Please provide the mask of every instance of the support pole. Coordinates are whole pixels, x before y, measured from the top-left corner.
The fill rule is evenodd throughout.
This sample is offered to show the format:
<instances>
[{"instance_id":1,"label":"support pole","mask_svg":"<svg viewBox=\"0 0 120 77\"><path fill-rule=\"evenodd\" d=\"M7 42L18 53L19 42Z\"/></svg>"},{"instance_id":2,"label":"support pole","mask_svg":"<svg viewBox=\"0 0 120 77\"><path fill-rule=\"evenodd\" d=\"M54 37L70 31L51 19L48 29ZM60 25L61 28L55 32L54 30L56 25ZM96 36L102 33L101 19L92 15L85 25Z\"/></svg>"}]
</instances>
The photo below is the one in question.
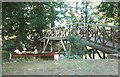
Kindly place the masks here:
<instances>
[{"instance_id":1,"label":"support pole","mask_svg":"<svg viewBox=\"0 0 120 77\"><path fill-rule=\"evenodd\" d=\"M85 54L85 59L87 59L87 54Z\"/></svg>"},{"instance_id":2,"label":"support pole","mask_svg":"<svg viewBox=\"0 0 120 77\"><path fill-rule=\"evenodd\" d=\"M95 58L95 53L94 48L92 52L93 56L92 54L94 60Z\"/></svg>"},{"instance_id":3,"label":"support pole","mask_svg":"<svg viewBox=\"0 0 120 77\"><path fill-rule=\"evenodd\" d=\"M97 53L100 58L102 59L102 57L98 51L96 50Z\"/></svg>"},{"instance_id":4,"label":"support pole","mask_svg":"<svg viewBox=\"0 0 120 77\"><path fill-rule=\"evenodd\" d=\"M103 51L103 59L106 59L105 54Z\"/></svg>"},{"instance_id":5,"label":"support pole","mask_svg":"<svg viewBox=\"0 0 120 77\"><path fill-rule=\"evenodd\" d=\"M61 42L64 49L64 51L68 50L66 49L64 44L62 39Z\"/></svg>"},{"instance_id":6,"label":"support pole","mask_svg":"<svg viewBox=\"0 0 120 77\"><path fill-rule=\"evenodd\" d=\"M90 59L92 59L91 54L88 54Z\"/></svg>"},{"instance_id":7,"label":"support pole","mask_svg":"<svg viewBox=\"0 0 120 77\"><path fill-rule=\"evenodd\" d=\"M44 50L46 39L42 40L44 41L43 47L43 51Z\"/></svg>"},{"instance_id":8,"label":"support pole","mask_svg":"<svg viewBox=\"0 0 120 77\"><path fill-rule=\"evenodd\" d=\"M51 40L51 53L53 50L53 44L52 46L53 42Z\"/></svg>"},{"instance_id":9,"label":"support pole","mask_svg":"<svg viewBox=\"0 0 120 77\"><path fill-rule=\"evenodd\" d=\"M49 39L48 39L45 47L44 48L42 53L44 53L49 41Z\"/></svg>"}]
</instances>

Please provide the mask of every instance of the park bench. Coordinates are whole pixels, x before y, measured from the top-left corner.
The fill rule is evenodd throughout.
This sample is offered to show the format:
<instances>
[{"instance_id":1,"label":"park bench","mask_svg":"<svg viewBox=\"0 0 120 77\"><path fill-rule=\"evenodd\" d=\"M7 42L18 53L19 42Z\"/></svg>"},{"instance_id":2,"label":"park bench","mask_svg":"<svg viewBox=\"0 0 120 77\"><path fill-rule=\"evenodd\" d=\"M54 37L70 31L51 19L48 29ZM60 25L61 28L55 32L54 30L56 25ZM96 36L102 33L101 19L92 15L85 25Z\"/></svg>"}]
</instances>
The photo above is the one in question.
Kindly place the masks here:
<instances>
[{"instance_id":1,"label":"park bench","mask_svg":"<svg viewBox=\"0 0 120 77\"><path fill-rule=\"evenodd\" d=\"M64 54L62 53L58 53L50 52L52 53L48 52L50 53L37 53L39 54L27 53L22 54L10 53L9 56L10 54L9 59L11 59L15 58L13 59L17 58L21 58L34 57L42 57L40 58L46 57L46 59L50 59L55 60L57 55L58 55L59 58L60 54Z\"/></svg>"}]
</instances>

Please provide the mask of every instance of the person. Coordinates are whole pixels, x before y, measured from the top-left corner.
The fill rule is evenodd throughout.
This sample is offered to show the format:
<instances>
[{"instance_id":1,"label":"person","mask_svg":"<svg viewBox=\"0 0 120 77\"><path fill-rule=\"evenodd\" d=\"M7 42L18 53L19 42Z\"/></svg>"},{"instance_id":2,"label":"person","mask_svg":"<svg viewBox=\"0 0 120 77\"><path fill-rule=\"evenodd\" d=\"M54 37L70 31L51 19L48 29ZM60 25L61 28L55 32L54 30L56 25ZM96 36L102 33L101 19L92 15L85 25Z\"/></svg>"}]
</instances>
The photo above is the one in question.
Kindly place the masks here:
<instances>
[{"instance_id":1,"label":"person","mask_svg":"<svg viewBox=\"0 0 120 77\"><path fill-rule=\"evenodd\" d=\"M22 53L26 53L26 50L28 49L24 48L23 49Z\"/></svg>"},{"instance_id":2,"label":"person","mask_svg":"<svg viewBox=\"0 0 120 77\"><path fill-rule=\"evenodd\" d=\"M36 47L34 47L34 54L38 54L38 51Z\"/></svg>"},{"instance_id":3,"label":"person","mask_svg":"<svg viewBox=\"0 0 120 77\"><path fill-rule=\"evenodd\" d=\"M22 54L22 52L20 52L18 47L17 46L14 52L17 54Z\"/></svg>"},{"instance_id":4,"label":"person","mask_svg":"<svg viewBox=\"0 0 120 77\"><path fill-rule=\"evenodd\" d=\"M36 47L34 47L34 51L33 54L38 54L38 51ZM34 55L34 59L37 59L39 57L35 56Z\"/></svg>"},{"instance_id":5,"label":"person","mask_svg":"<svg viewBox=\"0 0 120 77\"><path fill-rule=\"evenodd\" d=\"M55 52L54 56L54 60L57 61L59 60L59 54Z\"/></svg>"}]
</instances>

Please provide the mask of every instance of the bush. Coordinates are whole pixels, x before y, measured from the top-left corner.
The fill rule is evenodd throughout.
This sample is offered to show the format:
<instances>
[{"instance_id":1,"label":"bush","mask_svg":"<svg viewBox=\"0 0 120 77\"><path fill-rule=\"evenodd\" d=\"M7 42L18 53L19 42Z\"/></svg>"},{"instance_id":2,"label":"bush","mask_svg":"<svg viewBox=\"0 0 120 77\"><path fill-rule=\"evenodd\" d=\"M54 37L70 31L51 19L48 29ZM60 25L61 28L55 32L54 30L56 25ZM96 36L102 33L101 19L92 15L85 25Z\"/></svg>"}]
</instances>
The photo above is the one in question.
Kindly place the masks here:
<instances>
[{"instance_id":1,"label":"bush","mask_svg":"<svg viewBox=\"0 0 120 77\"><path fill-rule=\"evenodd\" d=\"M68 51L71 53L69 55L73 56L74 55L82 55L86 53L88 51L85 50L85 46L84 41L82 41L80 37L75 35L71 35L73 36L67 36L66 38L70 43L71 47L71 51Z\"/></svg>"},{"instance_id":2,"label":"bush","mask_svg":"<svg viewBox=\"0 0 120 77\"><path fill-rule=\"evenodd\" d=\"M7 50L12 51L16 49L16 47L22 48L22 45L14 40L3 40L2 43L3 44L2 47L3 50Z\"/></svg>"},{"instance_id":3,"label":"bush","mask_svg":"<svg viewBox=\"0 0 120 77\"><path fill-rule=\"evenodd\" d=\"M80 59L80 56L76 55L72 55L74 56L70 56L67 58L72 59Z\"/></svg>"}]
</instances>

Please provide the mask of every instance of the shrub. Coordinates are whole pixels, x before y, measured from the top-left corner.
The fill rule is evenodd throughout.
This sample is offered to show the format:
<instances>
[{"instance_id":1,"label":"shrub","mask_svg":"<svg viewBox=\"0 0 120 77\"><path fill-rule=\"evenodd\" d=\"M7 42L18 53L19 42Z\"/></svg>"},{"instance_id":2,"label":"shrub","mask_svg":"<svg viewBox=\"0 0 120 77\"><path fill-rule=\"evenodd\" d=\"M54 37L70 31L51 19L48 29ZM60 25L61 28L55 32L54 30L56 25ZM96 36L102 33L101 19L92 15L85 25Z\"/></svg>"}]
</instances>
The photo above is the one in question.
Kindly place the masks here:
<instances>
[{"instance_id":1,"label":"shrub","mask_svg":"<svg viewBox=\"0 0 120 77\"><path fill-rule=\"evenodd\" d=\"M67 36L66 38L70 43L71 47L71 51L69 51L71 56L76 55L81 55L86 54L87 50L86 52L85 47L84 41L82 41L80 37L75 35L71 35L73 36Z\"/></svg>"}]
</instances>

